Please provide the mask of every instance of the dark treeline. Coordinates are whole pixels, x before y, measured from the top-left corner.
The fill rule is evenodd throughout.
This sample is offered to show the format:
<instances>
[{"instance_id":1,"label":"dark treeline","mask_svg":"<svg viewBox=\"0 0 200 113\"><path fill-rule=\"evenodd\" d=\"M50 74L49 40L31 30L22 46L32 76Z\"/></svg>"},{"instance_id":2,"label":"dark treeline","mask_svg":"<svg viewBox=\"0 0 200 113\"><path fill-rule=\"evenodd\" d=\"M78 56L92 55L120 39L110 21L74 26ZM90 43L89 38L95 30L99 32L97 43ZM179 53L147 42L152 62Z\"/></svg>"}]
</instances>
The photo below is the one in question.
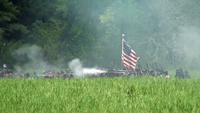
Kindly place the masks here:
<instances>
[{"instance_id":1,"label":"dark treeline","mask_svg":"<svg viewBox=\"0 0 200 113\"><path fill-rule=\"evenodd\" d=\"M136 53L140 56L139 64L143 64L153 62L158 62L167 68L172 67L193 67L199 58L198 42L200 41L198 34L200 23L200 17L199 19L200 9L200 0L150 0L152 1L146 0L0 0L0 64L6 63L11 69L15 65L23 66L29 60L28 53L21 54L23 56L18 56L17 50L21 48L26 48L34 46L40 49L40 54L33 57L40 57L51 65L60 66L67 66L68 62L75 58L79 58L83 61L85 66L96 66L103 68L109 67L110 62L114 62L114 68L121 68L121 34L125 34L125 39Z\"/></svg>"}]
</instances>

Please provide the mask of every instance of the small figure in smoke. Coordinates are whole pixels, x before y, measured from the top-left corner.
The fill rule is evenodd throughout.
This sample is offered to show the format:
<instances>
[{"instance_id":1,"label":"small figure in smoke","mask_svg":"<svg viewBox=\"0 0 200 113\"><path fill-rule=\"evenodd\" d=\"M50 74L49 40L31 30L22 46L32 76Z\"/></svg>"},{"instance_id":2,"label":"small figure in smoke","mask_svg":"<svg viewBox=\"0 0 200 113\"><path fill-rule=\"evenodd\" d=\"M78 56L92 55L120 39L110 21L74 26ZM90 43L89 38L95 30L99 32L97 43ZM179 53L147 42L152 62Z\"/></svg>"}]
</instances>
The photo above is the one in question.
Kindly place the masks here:
<instances>
[{"instance_id":1,"label":"small figure in smoke","mask_svg":"<svg viewBox=\"0 0 200 113\"><path fill-rule=\"evenodd\" d=\"M185 74L183 72L182 68L176 70L176 74L175 77L179 78L183 78L184 79L185 78Z\"/></svg>"},{"instance_id":2,"label":"small figure in smoke","mask_svg":"<svg viewBox=\"0 0 200 113\"><path fill-rule=\"evenodd\" d=\"M11 71L9 71L9 78L13 78L13 72Z\"/></svg>"},{"instance_id":3,"label":"small figure in smoke","mask_svg":"<svg viewBox=\"0 0 200 113\"><path fill-rule=\"evenodd\" d=\"M9 72L7 71L4 72L4 77L9 77Z\"/></svg>"},{"instance_id":4,"label":"small figure in smoke","mask_svg":"<svg viewBox=\"0 0 200 113\"><path fill-rule=\"evenodd\" d=\"M25 75L25 78L29 78L30 76L29 72L28 74L27 72Z\"/></svg>"},{"instance_id":5,"label":"small figure in smoke","mask_svg":"<svg viewBox=\"0 0 200 113\"><path fill-rule=\"evenodd\" d=\"M74 78L73 74L70 74L69 77L69 79Z\"/></svg>"},{"instance_id":6,"label":"small figure in smoke","mask_svg":"<svg viewBox=\"0 0 200 113\"><path fill-rule=\"evenodd\" d=\"M168 71L165 71L164 74L165 78L169 78Z\"/></svg>"},{"instance_id":7,"label":"small figure in smoke","mask_svg":"<svg viewBox=\"0 0 200 113\"><path fill-rule=\"evenodd\" d=\"M3 64L3 68L6 69L7 69L7 64Z\"/></svg>"},{"instance_id":8,"label":"small figure in smoke","mask_svg":"<svg viewBox=\"0 0 200 113\"><path fill-rule=\"evenodd\" d=\"M155 71L153 70L151 70L149 74L151 76L155 76Z\"/></svg>"},{"instance_id":9,"label":"small figure in smoke","mask_svg":"<svg viewBox=\"0 0 200 113\"><path fill-rule=\"evenodd\" d=\"M54 72L51 70L49 70L47 75L51 78L54 78Z\"/></svg>"},{"instance_id":10,"label":"small figure in smoke","mask_svg":"<svg viewBox=\"0 0 200 113\"><path fill-rule=\"evenodd\" d=\"M58 71L56 74L56 78L60 78L60 73Z\"/></svg>"},{"instance_id":11,"label":"small figure in smoke","mask_svg":"<svg viewBox=\"0 0 200 113\"><path fill-rule=\"evenodd\" d=\"M143 75L148 75L148 74L147 70L143 68L142 71Z\"/></svg>"},{"instance_id":12,"label":"small figure in smoke","mask_svg":"<svg viewBox=\"0 0 200 113\"><path fill-rule=\"evenodd\" d=\"M113 71L113 62L110 63L110 67L109 71Z\"/></svg>"},{"instance_id":13,"label":"small figure in smoke","mask_svg":"<svg viewBox=\"0 0 200 113\"><path fill-rule=\"evenodd\" d=\"M140 68L138 66L135 70L136 77L141 76L140 73Z\"/></svg>"},{"instance_id":14,"label":"small figure in smoke","mask_svg":"<svg viewBox=\"0 0 200 113\"><path fill-rule=\"evenodd\" d=\"M63 77L64 73L65 72L61 71L60 76L62 78L64 78L64 75Z\"/></svg>"},{"instance_id":15,"label":"small figure in smoke","mask_svg":"<svg viewBox=\"0 0 200 113\"><path fill-rule=\"evenodd\" d=\"M185 72L185 78L190 78L190 76L187 70Z\"/></svg>"},{"instance_id":16,"label":"small figure in smoke","mask_svg":"<svg viewBox=\"0 0 200 113\"><path fill-rule=\"evenodd\" d=\"M3 64L3 70L4 68L7 72L8 70L7 64Z\"/></svg>"},{"instance_id":17,"label":"small figure in smoke","mask_svg":"<svg viewBox=\"0 0 200 113\"><path fill-rule=\"evenodd\" d=\"M68 77L67 74L63 74L62 78L65 79Z\"/></svg>"},{"instance_id":18,"label":"small figure in smoke","mask_svg":"<svg viewBox=\"0 0 200 113\"><path fill-rule=\"evenodd\" d=\"M49 78L48 72L49 73L48 71L45 71L43 72L44 78Z\"/></svg>"},{"instance_id":19,"label":"small figure in smoke","mask_svg":"<svg viewBox=\"0 0 200 113\"><path fill-rule=\"evenodd\" d=\"M179 70L180 74L180 78L183 78L184 80L185 76L185 75L181 67Z\"/></svg>"},{"instance_id":20,"label":"small figure in smoke","mask_svg":"<svg viewBox=\"0 0 200 113\"><path fill-rule=\"evenodd\" d=\"M176 73L175 77L179 77L180 72L178 71L180 70L176 69Z\"/></svg>"},{"instance_id":21,"label":"small figure in smoke","mask_svg":"<svg viewBox=\"0 0 200 113\"><path fill-rule=\"evenodd\" d=\"M66 69L66 73L70 73L70 70L68 69Z\"/></svg>"},{"instance_id":22,"label":"small figure in smoke","mask_svg":"<svg viewBox=\"0 0 200 113\"><path fill-rule=\"evenodd\" d=\"M37 74L34 70L34 78L38 78Z\"/></svg>"},{"instance_id":23,"label":"small figure in smoke","mask_svg":"<svg viewBox=\"0 0 200 113\"><path fill-rule=\"evenodd\" d=\"M25 75L22 70L21 72L20 70L20 77L24 77Z\"/></svg>"}]
</instances>

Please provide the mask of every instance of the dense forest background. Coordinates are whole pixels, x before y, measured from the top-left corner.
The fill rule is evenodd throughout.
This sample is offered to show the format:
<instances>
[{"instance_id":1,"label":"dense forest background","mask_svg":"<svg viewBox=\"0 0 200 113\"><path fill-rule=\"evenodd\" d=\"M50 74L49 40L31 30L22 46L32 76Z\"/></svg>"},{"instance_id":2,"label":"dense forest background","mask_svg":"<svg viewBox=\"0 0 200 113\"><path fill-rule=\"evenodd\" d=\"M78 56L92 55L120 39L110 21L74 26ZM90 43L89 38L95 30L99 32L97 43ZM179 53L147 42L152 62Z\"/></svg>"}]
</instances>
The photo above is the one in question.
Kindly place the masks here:
<instances>
[{"instance_id":1,"label":"dense forest background","mask_svg":"<svg viewBox=\"0 0 200 113\"><path fill-rule=\"evenodd\" d=\"M68 65L68 62L75 58L79 58L86 67L91 67L96 66L100 68L108 68L111 62L113 62L115 68L119 69L121 66L121 44L122 34L125 34L125 39L136 53L140 56L138 63L145 66L145 63L149 63L156 62L166 68L176 68L180 67L185 68L195 68L199 66L200 56L200 28L199 30L200 24L200 0L0 0L0 65L7 63L10 68L15 68L15 66L37 68L48 65L64 68Z\"/></svg>"}]
</instances>

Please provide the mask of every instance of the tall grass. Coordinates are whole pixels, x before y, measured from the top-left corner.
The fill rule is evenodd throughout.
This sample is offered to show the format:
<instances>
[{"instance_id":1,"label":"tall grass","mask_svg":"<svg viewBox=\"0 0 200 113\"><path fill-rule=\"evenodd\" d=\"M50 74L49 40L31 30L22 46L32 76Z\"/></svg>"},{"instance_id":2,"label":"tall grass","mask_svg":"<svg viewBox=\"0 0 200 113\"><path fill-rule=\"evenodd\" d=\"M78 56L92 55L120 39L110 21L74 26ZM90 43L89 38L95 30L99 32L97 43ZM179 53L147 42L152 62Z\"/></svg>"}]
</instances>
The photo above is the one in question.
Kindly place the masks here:
<instances>
[{"instance_id":1,"label":"tall grass","mask_svg":"<svg viewBox=\"0 0 200 113\"><path fill-rule=\"evenodd\" d=\"M0 85L1 89L0 94L0 112L200 112L200 79L177 79L173 78L167 79L163 78L143 77L136 78L103 78L87 79L89 78L65 80L61 79L0 79Z\"/></svg>"}]
</instances>

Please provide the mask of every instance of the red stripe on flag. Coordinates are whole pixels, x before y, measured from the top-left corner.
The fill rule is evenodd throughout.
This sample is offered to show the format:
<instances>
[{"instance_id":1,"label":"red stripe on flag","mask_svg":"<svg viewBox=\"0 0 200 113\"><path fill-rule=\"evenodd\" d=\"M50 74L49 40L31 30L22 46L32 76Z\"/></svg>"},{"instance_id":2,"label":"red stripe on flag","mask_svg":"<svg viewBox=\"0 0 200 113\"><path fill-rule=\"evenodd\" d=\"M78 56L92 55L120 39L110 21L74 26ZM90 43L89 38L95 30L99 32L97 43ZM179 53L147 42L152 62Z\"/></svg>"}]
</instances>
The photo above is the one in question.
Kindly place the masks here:
<instances>
[{"instance_id":1,"label":"red stripe on flag","mask_svg":"<svg viewBox=\"0 0 200 113\"><path fill-rule=\"evenodd\" d=\"M138 58L139 60L139 56L132 50L128 44L128 48L126 44L126 48L131 49L131 50L130 53L131 51L130 55L125 54L123 50L125 49L123 49L124 45L122 45L122 54L121 61L124 66L132 69L135 70L135 69L137 62ZM121 41L126 42L124 39Z\"/></svg>"},{"instance_id":2,"label":"red stripe on flag","mask_svg":"<svg viewBox=\"0 0 200 113\"><path fill-rule=\"evenodd\" d=\"M134 63L137 63L135 61L130 58L134 58L125 54L123 54L123 56Z\"/></svg>"},{"instance_id":3,"label":"red stripe on flag","mask_svg":"<svg viewBox=\"0 0 200 113\"><path fill-rule=\"evenodd\" d=\"M129 66L125 63L123 63L124 66L129 68L133 68L131 69L135 70L135 67L131 66Z\"/></svg>"},{"instance_id":4,"label":"red stripe on flag","mask_svg":"<svg viewBox=\"0 0 200 113\"><path fill-rule=\"evenodd\" d=\"M122 62L125 67L132 68L134 71L135 69L135 67L134 66L130 66L123 62Z\"/></svg>"},{"instance_id":5,"label":"red stripe on flag","mask_svg":"<svg viewBox=\"0 0 200 113\"><path fill-rule=\"evenodd\" d=\"M125 61L129 64L135 66L135 63L133 63L125 59L123 60Z\"/></svg>"},{"instance_id":6,"label":"red stripe on flag","mask_svg":"<svg viewBox=\"0 0 200 113\"><path fill-rule=\"evenodd\" d=\"M135 70L136 64L135 62L135 64L131 62L126 60L127 59L122 58L122 61L123 65L129 68L133 68L131 69Z\"/></svg>"},{"instance_id":7,"label":"red stripe on flag","mask_svg":"<svg viewBox=\"0 0 200 113\"><path fill-rule=\"evenodd\" d=\"M138 55L132 51L131 52L134 56L138 58Z\"/></svg>"}]
</instances>

